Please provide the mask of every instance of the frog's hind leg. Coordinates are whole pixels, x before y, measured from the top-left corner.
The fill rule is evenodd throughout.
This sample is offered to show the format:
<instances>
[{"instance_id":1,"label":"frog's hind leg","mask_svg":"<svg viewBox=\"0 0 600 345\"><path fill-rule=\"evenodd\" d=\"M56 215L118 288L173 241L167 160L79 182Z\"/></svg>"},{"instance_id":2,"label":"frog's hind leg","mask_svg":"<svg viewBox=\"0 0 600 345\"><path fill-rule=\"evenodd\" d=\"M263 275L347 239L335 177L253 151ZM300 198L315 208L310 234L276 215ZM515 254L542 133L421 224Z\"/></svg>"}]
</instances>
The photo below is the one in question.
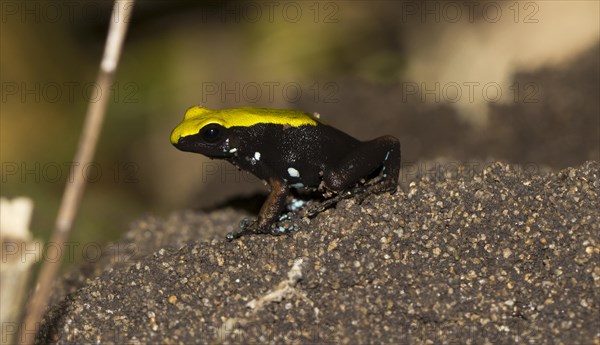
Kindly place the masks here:
<instances>
[{"instance_id":1,"label":"frog's hind leg","mask_svg":"<svg viewBox=\"0 0 600 345\"><path fill-rule=\"evenodd\" d=\"M305 216L311 218L328 208L332 207L340 201L340 200L358 196L358 203L362 203L362 201L370 192L379 193L387 191L392 193L396 192L400 167L400 143L394 136L385 136L363 143L341 160L337 166L325 170L323 176L323 180L325 187L339 193L339 194L323 201L318 205L310 208L305 212ZM369 175L379 167L383 167L382 171L383 179L380 183L368 187L356 185L359 180Z\"/></svg>"},{"instance_id":2,"label":"frog's hind leg","mask_svg":"<svg viewBox=\"0 0 600 345\"><path fill-rule=\"evenodd\" d=\"M363 142L341 159L337 165L328 169L324 170L323 179L325 187L338 193L346 190L357 183L362 178L364 178L382 166L382 173L383 181L372 191L378 193L388 191L392 193L396 191L398 182L401 156L400 151L400 143L397 138L390 136L383 136L367 142Z\"/></svg>"}]
</instances>

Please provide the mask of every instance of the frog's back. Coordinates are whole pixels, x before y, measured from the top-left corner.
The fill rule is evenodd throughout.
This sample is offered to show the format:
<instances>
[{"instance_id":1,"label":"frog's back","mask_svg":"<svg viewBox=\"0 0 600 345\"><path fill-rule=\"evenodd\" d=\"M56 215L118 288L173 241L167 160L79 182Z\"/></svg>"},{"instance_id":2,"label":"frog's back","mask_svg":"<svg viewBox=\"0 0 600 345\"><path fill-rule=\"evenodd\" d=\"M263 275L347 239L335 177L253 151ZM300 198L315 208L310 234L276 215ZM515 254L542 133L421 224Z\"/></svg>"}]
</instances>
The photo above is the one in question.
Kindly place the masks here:
<instances>
[{"instance_id":1,"label":"frog's back","mask_svg":"<svg viewBox=\"0 0 600 345\"><path fill-rule=\"evenodd\" d=\"M249 107L215 110L213 115L221 118L230 126L247 127L261 123L267 124L288 125L292 127L298 127L306 125L316 126L318 124L322 124L322 122L314 116L304 111L299 110L279 109Z\"/></svg>"}]
</instances>

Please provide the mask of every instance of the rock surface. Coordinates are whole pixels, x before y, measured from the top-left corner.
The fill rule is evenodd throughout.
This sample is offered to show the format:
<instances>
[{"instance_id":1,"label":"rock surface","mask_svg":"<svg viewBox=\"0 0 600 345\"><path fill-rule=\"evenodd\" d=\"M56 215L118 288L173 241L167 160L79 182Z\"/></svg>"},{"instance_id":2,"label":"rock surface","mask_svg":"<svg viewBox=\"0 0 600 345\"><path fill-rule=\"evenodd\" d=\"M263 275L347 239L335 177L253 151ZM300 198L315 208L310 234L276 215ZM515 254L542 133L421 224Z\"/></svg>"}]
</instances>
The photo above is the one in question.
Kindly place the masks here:
<instances>
[{"instance_id":1,"label":"rock surface","mask_svg":"<svg viewBox=\"0 0 600 345\"><path fill-rule=\"evenodd\" d=\"M498 162L477 173L464 168L451 175L431 174L420 177L395 194L371 195L359 205L351 198L311 219L297 218L298 232L288 236L251 236L229 243L222 238L246 215L230 208L206 214L189 211L178 213L165 220L150 218L138 222L116 247L121 255L107 254L103 259L72 274L62 282L55 302L46 315L38 337L39 342L77 343L102 341L112 343L324 343L347 344L382 343L531 343L600 344L600 197L600 163L590 161L584 165L541 177Z\"/></svg>"}]
</instances>

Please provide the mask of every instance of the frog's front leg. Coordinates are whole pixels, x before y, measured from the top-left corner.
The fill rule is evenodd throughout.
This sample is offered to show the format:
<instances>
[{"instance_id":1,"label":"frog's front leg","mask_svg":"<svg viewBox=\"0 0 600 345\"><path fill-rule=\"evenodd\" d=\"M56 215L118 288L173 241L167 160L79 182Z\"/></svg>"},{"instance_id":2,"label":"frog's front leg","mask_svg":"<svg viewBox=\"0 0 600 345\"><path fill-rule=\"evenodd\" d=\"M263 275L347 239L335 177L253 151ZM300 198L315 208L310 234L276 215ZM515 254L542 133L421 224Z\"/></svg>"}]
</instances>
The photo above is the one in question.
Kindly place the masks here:
<instances>
[{"instance_id":1,"label":"frog's front leg","mask_svg":"<svg viewBox=\"0 0 600 345\"><path fill-rule=\"evenodd\" d=\"M243 220L240 224L240 230L237 232L232 232L227 234L227 239L232 240L247 234L262 234L271 232L271 226L276 222L280 215L285 209L287 197L289 195L289 191L288 187L282 179L270 178L268 181L271 191L267 199L262 206L257 220L253 221Z\"/></svg>"},{"instance_id":2,"label":"frog's front leg","mask_svg":"<svg viewBox=\"0 0 600 345\"><path fill-rule=\"evenodd\" d=\"M353 150L349 152L341 159L337 165L328 169L324 170L323 179L325 186L329 189L339 193L346 190L355 184L362 178L366 177L378 168L383 166L382 173L384 180L371 190L376 193L388 191L392 193L396 191L398 182L400 167L401 156L400 149L400 143L397 138L390 136L383 136L363 143Z\"/></svg>"}]
</instances>

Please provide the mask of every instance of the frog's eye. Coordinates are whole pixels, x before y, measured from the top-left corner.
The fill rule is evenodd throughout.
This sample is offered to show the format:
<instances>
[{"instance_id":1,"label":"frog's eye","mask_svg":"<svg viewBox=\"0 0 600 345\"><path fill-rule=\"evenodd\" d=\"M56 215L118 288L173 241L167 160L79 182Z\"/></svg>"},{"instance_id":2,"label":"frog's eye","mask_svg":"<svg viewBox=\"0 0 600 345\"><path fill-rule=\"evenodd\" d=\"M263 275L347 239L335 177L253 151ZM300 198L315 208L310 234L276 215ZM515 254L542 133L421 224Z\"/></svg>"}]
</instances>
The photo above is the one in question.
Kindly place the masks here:
<instances>
[{"instance_id":1,"label":"frog's eye","mask_svg":"<svg viewBox=\"0 0 600 345\"><path fill-rule=\"evenodd\" d=\"M202 139L208 143L215 143L221 140L225 131L224 132L224 127L218 124L208 124L201 129L199 133Z\"/></svg>"}]
</instances>

